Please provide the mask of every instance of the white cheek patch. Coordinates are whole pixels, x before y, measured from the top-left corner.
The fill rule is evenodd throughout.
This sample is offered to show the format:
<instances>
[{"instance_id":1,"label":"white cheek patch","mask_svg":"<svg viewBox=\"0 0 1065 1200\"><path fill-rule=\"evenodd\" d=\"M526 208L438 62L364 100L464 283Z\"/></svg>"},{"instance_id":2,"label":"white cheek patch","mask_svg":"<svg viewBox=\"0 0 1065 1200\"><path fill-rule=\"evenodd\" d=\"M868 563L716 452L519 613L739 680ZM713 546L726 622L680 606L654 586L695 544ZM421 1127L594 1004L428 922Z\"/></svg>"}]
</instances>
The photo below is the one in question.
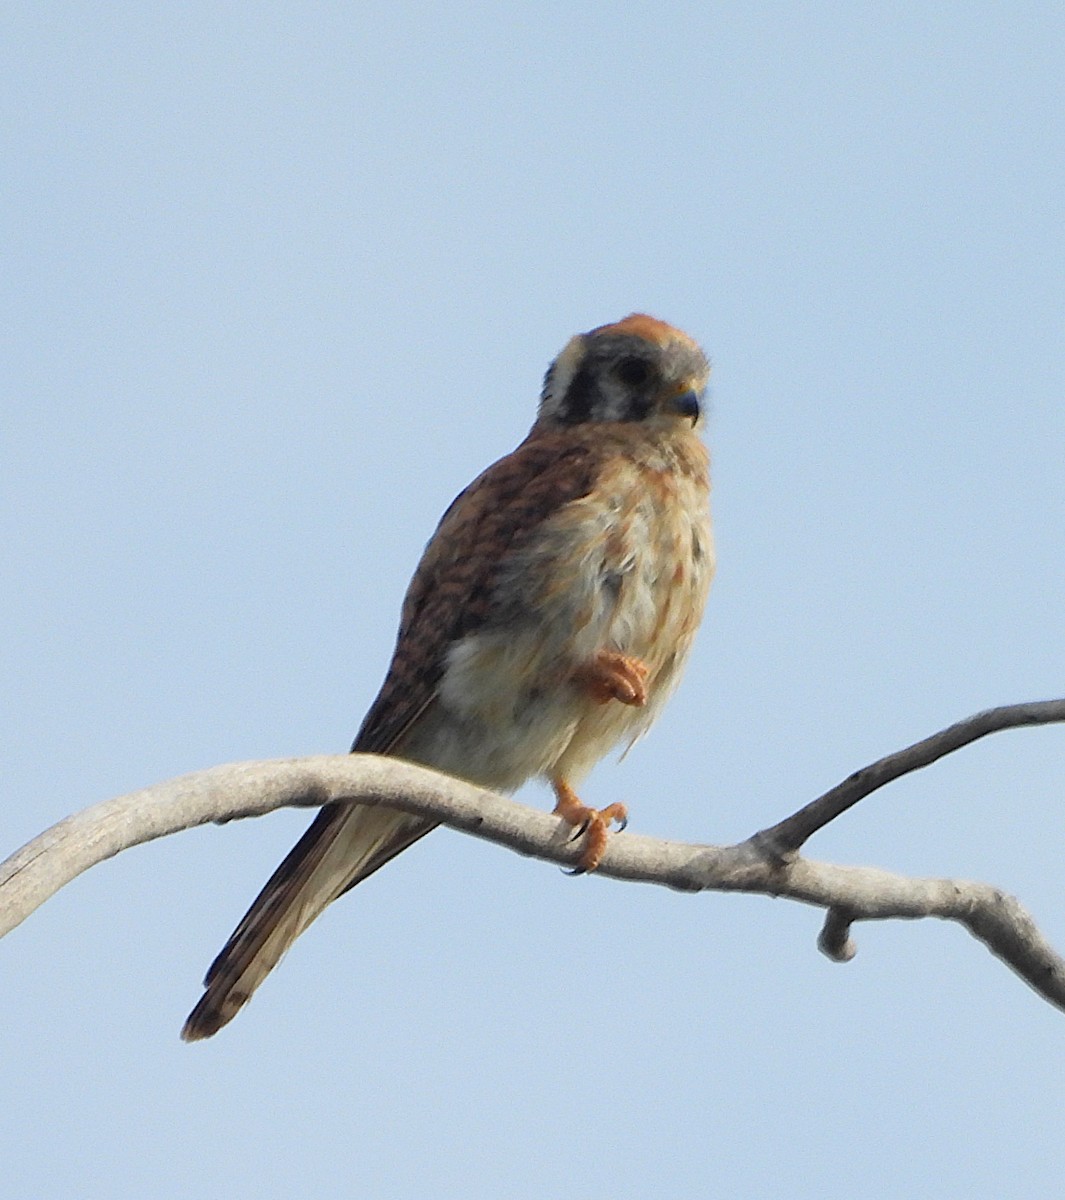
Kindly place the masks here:
<instances>
[{"instance_id":1,"label":"white cheek patch","mask_svg":"<svg viewBox=\"0 0 1065 1200\"><path fill-rule=\"evenodd\" d=\"M623 421L629 416L629 397L623 392L615 388L611 382L605 389L605 401L600 407L600 419L607 421Z\"/></svg>"}]
</instances>

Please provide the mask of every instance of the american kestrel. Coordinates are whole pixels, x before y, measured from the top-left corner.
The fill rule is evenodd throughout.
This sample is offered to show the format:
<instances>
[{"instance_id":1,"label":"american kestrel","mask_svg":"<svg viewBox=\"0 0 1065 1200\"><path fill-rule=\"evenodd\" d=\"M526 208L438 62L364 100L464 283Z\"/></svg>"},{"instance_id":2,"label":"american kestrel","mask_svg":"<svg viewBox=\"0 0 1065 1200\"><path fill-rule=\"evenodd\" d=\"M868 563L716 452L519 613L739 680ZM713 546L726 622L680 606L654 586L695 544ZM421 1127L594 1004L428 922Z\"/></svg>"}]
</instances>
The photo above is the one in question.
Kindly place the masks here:
<instances>
[{"instance_id":1,"label":"american kestrel","mask_svg":"<svg viewBox=\"0 0 1065 1200\"><path fill-rule=\"evenodd\" d=\"M707 452L698 434L709 365L699 346L683 332L647 315L637 314L572 338L546 372L537 418L520 447L488 468L448 507L424 553L403 602L398 638L388 674L355 739L353 751L395 755L499 791L510 792L532 777L546 777L555 791L557 814L584 835L579 869L593 871L603 854L611 821L624 826L626 811L619 803L597 811L582 805L573 788L611 747L635 741L654 721L680 676L703 611L714 568ZM390 809L331 802L319 814L264 887L208 971L203 995L181 1031L186 1041L210 1037L233 1018L292 943L330 903L434 828L434 820Z\"/></svg>"}]
</instances>

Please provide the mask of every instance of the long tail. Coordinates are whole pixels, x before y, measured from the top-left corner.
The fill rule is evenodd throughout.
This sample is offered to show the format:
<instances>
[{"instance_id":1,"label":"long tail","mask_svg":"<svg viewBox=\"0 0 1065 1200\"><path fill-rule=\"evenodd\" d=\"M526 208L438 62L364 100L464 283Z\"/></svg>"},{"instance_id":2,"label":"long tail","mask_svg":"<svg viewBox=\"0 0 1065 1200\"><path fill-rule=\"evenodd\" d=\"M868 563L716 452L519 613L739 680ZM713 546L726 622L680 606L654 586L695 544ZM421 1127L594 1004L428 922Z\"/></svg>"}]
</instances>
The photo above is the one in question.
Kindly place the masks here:
<instances>
[{"instance_id":1,"label":"long tail","mask_svg":"<svg viewBox=\"0 0 1065 1200\"><path fill-rule=\"evenodd\" d=\"M208 970L205 980L206 991L185 1022L181 1037L188 1042L210 1037L232 1019L295 940L331 902L433 828L434 823L390 808L347 805L326 805L294 847L277 868Z\"/></svg>"}]
</instances>

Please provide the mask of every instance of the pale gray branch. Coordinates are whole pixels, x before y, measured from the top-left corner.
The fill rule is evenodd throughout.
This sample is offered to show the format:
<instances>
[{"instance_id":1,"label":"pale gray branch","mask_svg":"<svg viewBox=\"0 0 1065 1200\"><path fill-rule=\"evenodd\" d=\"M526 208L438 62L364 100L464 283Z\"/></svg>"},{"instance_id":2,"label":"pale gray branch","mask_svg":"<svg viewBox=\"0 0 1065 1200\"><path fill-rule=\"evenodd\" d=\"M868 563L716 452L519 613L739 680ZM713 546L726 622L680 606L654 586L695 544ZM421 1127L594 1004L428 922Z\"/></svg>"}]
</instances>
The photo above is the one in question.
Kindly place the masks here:
<instances>
[{"instance_id":1,"label":"pale gray branch","mask_svg":"<svg viewBox=\"0 0 1065 1200\"><path fill-rule=\"evenodd\" d=\"M580 854L569 827L554 816L458 780L394 759L368 755L341 755L228 765L188 775L97 805L59 822L0 865L0 936L14 928L51 895L83 871L129 847L203 824L261 815L279 808L318 806L330 801L382 804L431 817L447 825L530 856L571 866ZM684 891L738 891L792 899L827 910L819 946L832 959L846 962L855 952L849 929L856 920L935 917L961 923L1050 1003L1065 1009L1065 961L1055 953L1017 900L988 885L958 880L909 878L874 868L841 867L792 855L767 854L759 834L735 846L696 845L664 841L627 832L612 836L597 875L653 883Z\"/></svg>"},{"instance_id":2,"label":"pale gray branch","mask_svg":"<svg viewBox=\"0 0 1065 1200\"><path fill-rule=\"evenodd\" d=\"M870 794L901 776L930 765L945 756L989 734L1013 728L1065 722L1065 698L1001 706L977 713L895 753L890 754L851 774L848 778L779 823L758 834L764 850L783 858L800 849L812 835Z\"/></svg>"}]
</instances>

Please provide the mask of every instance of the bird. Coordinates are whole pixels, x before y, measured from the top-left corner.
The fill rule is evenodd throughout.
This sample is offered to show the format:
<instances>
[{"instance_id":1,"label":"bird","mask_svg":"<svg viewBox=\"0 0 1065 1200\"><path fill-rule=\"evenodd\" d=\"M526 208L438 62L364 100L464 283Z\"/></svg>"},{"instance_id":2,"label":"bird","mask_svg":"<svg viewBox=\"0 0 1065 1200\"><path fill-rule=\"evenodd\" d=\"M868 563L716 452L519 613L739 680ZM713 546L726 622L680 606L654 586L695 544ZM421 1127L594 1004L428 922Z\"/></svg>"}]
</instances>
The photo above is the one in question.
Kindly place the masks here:
<instances>
[{"instance_id":1,"label":"bird","mask_svg":"<svg viewBox=\"0 0 1065 1200\"><path fill-rule=\"evenodd\" d=\"M532 778L544 778L554 790L556 814L582 839L577 873L594 872L605 852L612 823L625 828L627 808L618 802L599 810L583 805L575 790L597 761L618 745L629 746L651 726L679 679L702 616L715 565L710 509L709 455L702 437L710 362L696 341L673 326L640 312L572 337L547 369L534 424L518 448L486 469L449 505L424 551L403 601L396 645L386 677L354 740L352 751L396 756L507 794ZM263 888L207 972L204 991L181 1031L186 1042L209 1038L233 1018L299 935L334 901L436 827L432 818L380 807L333 801L324 806Z\"/></svg>"}]
</instances>

